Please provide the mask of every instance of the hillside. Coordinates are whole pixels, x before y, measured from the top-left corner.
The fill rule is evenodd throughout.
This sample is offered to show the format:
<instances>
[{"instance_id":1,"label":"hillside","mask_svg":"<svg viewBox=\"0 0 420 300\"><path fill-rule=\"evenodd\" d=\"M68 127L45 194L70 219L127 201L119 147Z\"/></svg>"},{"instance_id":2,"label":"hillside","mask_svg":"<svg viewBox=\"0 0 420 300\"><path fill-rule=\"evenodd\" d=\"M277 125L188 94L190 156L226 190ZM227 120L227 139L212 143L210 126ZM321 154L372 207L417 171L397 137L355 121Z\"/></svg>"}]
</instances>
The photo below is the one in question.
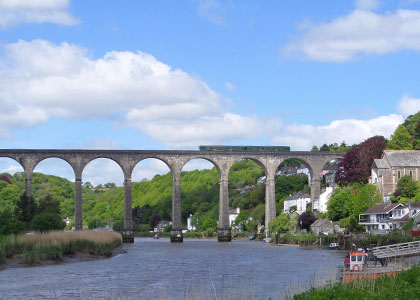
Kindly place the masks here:
<instances>
[{"instance_id":1,"label":"hillside","mask_svg":"<svg viewBox=\"0 0 420 300\"><path fill-rule=\"evenodd\" d=\"M187 217L191 214L197 216L200 221L208 217L218 220L219 178L218 171L214 168L210 170L199 170L182 172L181 181L182 221L185 225ZM151 181L133 182L132 188L133 210L133 219L137 227L141 224L147 224L150 228L161 220L171 220L172 184L172 175L169 173L164 175L156 175ZM229 175L230 208L238 207L249 212L256 220L263 221L265 188L264 183L258 183L258 179L264 176L264 171L258 165L251 161L242 161L234 164ZM117 230L121 228L123 222L124 196L123 187L102 188L98 189L83 186L83 211L84 225L91 228L103 226L112 223ZM59 200L63 217L73 219L74 209L74 184L68 180L60 177L35 173L33 177L33 195L36 201L49 195L55 199ZM23 173L17 173L13 175L5 174L12 182L0 181L0 210L14 210L14 204L24 191L25 185L25 178ZM276 198L278 206L282 207L283 200L291 193L307 188L307 176L276 176ZM143 225L143 229L148 227Z\"/></svg>"}]
</instances>

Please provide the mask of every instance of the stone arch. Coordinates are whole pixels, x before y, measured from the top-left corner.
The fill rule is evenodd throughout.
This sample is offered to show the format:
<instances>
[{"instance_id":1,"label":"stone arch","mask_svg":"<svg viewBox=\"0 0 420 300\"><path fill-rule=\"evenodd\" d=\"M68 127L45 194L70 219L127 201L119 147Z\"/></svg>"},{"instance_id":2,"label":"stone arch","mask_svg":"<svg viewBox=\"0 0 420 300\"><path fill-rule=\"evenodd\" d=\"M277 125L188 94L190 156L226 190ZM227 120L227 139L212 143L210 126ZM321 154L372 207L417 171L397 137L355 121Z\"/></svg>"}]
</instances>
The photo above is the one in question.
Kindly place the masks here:
<instances>
[{"instance_id":1,"label":"stone arch","mask_svg":"<svg viewBox=\"0 0 420 300\"><path fill-rule=\"evenodd\" d=\"M139 159L136 159L134 163L132 165L128 173L131 179L134 169L143 161L149 159L155 159L160 161L164 163L169 169L172 174L173 170L173 166L165 159L161 157L157 156L146 156L148 157L143 157Z\"/></svg>"},{"instance_id":2,"label":"stone arch","mask_svg":"<svg viewBox=\"0 0 420 300\"><path fill-rule=\"evenodd\" d=\"M181 169L183 169L187 163L188 164L191 161L196 159L200 159L205 160L213 164L216 168L220 177L222 176L222 173L221 168L218 163L214 160L210 158L203 156L197 156L193 157L188 157L188 158L183 165Z\"/></svg>"},{"instance_id":3,"label":"stone arch","mask_svg":"<svg viewBox=\"0 0 420 300\"><path fill-rule=\"evenodd\" d=\"M9 159L15 162L21 167L24 172L25 172L25 170L24 166L17 158L10 155L11 156L6 155L2 155L1 154L0 159L6 158L4 159Z\"/></svg>"},{"instance_id":4,"label":"stone arch","mask_svg":"<svg viewBox=\"0 0 420 300\"><path fill-rule=\"evenodd\" d=\"M81 178L83 174L83 173L88 165L92 162L98 159L107 159L112 161L116 163L120 168L122 172L124 177L127 173L126 167L125 169L123 165L118 159L116 159L111 156L102 155L100 156L91 157L85 160L83 165L80 166L80 170L79 170Z\"/></svg>"},{"instance_id":5,"label":"stone arch","mask_svg":"<svg viewBox=\"0 0 420 300\"><path fill-rule=\"evenodd\" d=\"M67 158L59 156L45 156L47 157L38 158L40 159L36 160L31 171L32 172L43 162L50 159L58 159L67 163L71 168L74 174L74 178L76 178L76 171L74 166Z\"/></svg>"},{"instance_id":6,"label":"stone arch","mask_svg":"<svg viewBox=\"0 0 420 300\"><path fill-rule=\"evenodd\" d=\"M207 162L211 164L211 166L208 166L211 172L211 181L207 187L208 188L203 194L207 193L211 193L215 192L220 189L219 185L222 174L219 166L213 159L206 157L199 156L195 157L188 157L188 159L182 167L181 171L183 171L186 166L190 163L197 161L203 161ZM186 198L181 198L183 210L182 211L182 216L184 221L187 220L187 226L188 222L189 215L193 211L188 211L188 207L186 210L186 202L192 206L197 205L197 209L201 205L207 205L205 203L210 203L214 205L214 202L202 201L197 201L201 195L197 195L197 198L189 198L194 200L188 203ZM212 169L216 167L217 173L217 178L214 182L215 177ZM213 198L218 202L220 197L220 191L218 196ZM190 169L189 171L193 172L200 168ZM182 195L182 189L180 189L181 193Z\"/></svg>"},{"instance_id":7,"label":"stone arch","mask_svg":"<svg viewBox=\"0 0 420 300\"><path fill-rule=\"evenodd\" d=\"M308 169L311 177L312 179L314 175L313 166L310 161L304 158L305 157L295 156L287 156L289 157L285 157L276 167L276 172L280 166L285 162L292 159L295 159L301 161Z\"/></svg>"},{"instance_id":8,"label":"stone arch","mask_svg":"<svg viewBox=\"0 0 420 300\"><path fill-rule=\"evenodd\" d=\"M229 174L230 170L234 163L238 162L242 160L251 160L261 167L263 170L266 177L268 174L268 168L263 161L258 158L250 156L245 155L243 156L235 156L233 160L233 162L226 171L228 175Z\"/></svg>"}]
</instances>

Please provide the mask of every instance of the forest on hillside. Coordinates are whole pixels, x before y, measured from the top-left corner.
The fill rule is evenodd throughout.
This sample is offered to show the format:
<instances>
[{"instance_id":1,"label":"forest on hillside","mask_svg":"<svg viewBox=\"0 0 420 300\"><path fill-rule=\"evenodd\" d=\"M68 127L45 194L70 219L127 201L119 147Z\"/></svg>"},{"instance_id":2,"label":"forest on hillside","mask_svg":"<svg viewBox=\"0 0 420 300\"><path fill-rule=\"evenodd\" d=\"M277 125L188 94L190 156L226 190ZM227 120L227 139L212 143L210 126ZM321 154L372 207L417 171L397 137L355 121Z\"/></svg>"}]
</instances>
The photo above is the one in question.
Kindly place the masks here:
<instances>
[{"instance_id":1,"label":"forest on hillside","mask_svg":"<svg viewBox=\"0 0 420 300\"><path fill-rule=\"evenodd\" d=\"M219 200L219 175L216 168L182 172L181 179L181 195L182 221L185 226L188 216L193 215L199 227L207 219L218 220ZM171 220L172 194L172 174L168 173L164 175L157 175L151 180L132 183L133 212L133 219L136 230L151 230L160 220ZM239 207L243 213L253 217L256 223L263 223L265 210L265 185L263 180L264 173L263 169L251 160L243 160L234 164L229 175L229 185L230 207L234 208ZM82 191L84 227L95 228L111 225L117 230L121 230L123 223L124 197L124 189L111 183L96 188L89 184L85 184ZM56 176L34 173L33 180L33 199L38 203L47 197L53 198L59 202L62 217L73 219L74 211L74 183L64 178ZM25 190L25 177L23 173L15 173L14 175L6 174L0 174L0 214L7 212L12 215L16 208L16 204ZM276 198L278 210L282 210L284 199L294 192L304 190L309 193L308 179L305 174L290 176L276 176ZM68 227L73 226L72 222Z\"/></svg>"}]
</instances>

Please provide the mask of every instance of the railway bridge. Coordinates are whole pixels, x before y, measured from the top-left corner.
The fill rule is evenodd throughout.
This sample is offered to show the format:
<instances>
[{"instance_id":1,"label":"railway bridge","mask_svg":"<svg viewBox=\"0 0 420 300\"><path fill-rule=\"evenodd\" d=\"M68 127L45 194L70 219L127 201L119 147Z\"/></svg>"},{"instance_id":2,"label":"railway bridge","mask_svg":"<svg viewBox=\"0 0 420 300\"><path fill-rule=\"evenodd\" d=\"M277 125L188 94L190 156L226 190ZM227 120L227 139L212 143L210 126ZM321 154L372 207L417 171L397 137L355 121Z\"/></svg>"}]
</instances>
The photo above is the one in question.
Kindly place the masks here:
<instances>
[{"instance_id":1,"label":"railway bridge","mask_svg":"<svg viewBox=\"0 0 420 300\"><path fill-rule=\"evenodd\" d=\"M184 165L192 159L204 159L213 163L219 172L220 180L218 236L218 241L231 241L231 231L229 221L229 207L228 178L229 170L235 162L244 159L251 159L261 166L264 170L266 178L265 193L265 228L268 229L268 223L276 217L275 192L275 173L280 164L287 159L299 159L307 166L311 175L311 197L313 208L317 209L320 193L320 173L324 165L334 159L342 159L345 153L341 152L316 152L294 151L281 152L267 151L216 151L162 150L63 150L41 149L0 149L0 157L8 157L18 162L23 167L26 177L26 196L32 196L32 178L34 168L42 161L49 158L60 158L67 162L73 169L75 176L75 230L82 230L83 226L82 215L82 173L86 165L93 160L99 158L106 158L115 161L122 169L124 176L124 223L123 240L131 243L134 239L133 233L131 179L132 172L137 163L145 159L152 158L158 159L165 163L171 171L173 180L172 207L172 223L171 242L182 242L181 211L181 195L180 191L181 171Z\"/></svg>"}]
</instances>

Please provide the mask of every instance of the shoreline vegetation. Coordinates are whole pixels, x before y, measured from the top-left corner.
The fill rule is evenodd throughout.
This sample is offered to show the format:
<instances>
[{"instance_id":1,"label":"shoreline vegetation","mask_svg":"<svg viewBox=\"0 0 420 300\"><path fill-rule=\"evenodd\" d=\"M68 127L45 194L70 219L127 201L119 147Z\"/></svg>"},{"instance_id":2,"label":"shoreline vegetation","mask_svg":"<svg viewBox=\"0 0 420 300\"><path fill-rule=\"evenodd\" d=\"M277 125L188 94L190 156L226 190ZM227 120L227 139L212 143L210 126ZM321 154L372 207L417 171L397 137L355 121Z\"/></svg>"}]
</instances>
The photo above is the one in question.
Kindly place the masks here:
<instances>
[{"instance_id":1,"label":"shoreline vegetation","mask_svg":"<svg viewBox=\"0 0 420 300\"><path fill-rule=\"evenodd\" d=\"M347 283L333 283L320 288L312 288L308 291L286 298L292 300L329 300L338 299L342 300L365 299L374 300L391 299L395 300L420 299L420 266L415 266L410 269L402 272L393 277L383 277L375 279L364 279L354 281Z\"/></svg>"},{"instance_id":2,"label":"shoreline vegetation","mask_svg":"<svg viewBox=\"0 0 420 300\"><path fill-rule=\"evenodd\" d=\"M39 233L16 235L0 236L0 269L10 264L14 266L31 266L49 263L60 263L64 261L68 261L68 258L72 258L79 257L81 260L102 257L110 257L115 253L115 249L121 245L121 235L117 232L93 230L87 231L53 231L46 233Z\"/></svg>"}]
</instances>

